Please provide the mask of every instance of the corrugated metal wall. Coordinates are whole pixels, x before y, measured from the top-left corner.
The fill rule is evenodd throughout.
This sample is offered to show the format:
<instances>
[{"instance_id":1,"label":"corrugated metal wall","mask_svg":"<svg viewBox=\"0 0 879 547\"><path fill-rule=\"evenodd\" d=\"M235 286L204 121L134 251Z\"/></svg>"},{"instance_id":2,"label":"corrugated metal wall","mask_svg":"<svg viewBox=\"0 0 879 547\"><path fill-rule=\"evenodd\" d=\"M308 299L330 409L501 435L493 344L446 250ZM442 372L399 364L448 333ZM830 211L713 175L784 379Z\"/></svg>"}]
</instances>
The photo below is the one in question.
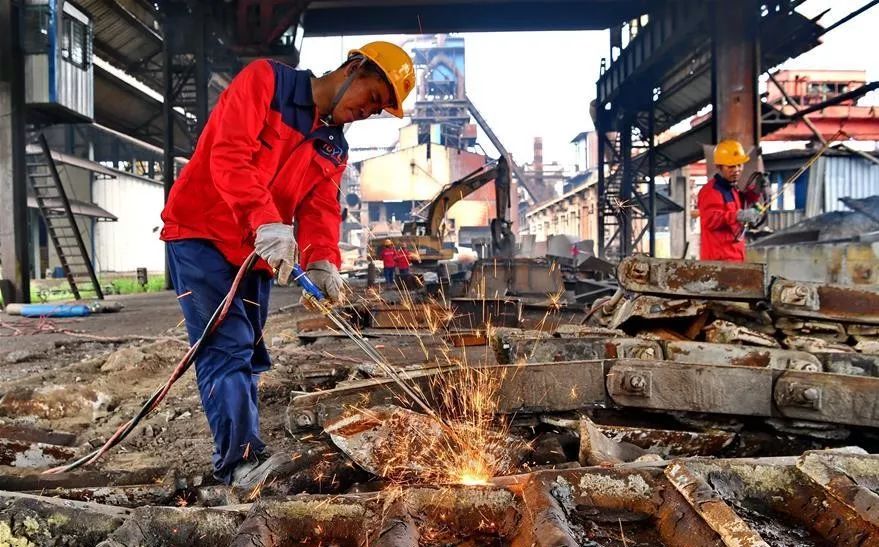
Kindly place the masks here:
<instances>
[{"instance_id":1,"label":"corrugated metal wall","mask_svg":"<svg viewBox=\"0 0 879 547\"><path fill-rule=\"evenodd\" d=\"M65 60L58 63L58 75L57 102L74 111L92 118L94 117L93 81L92 68L91 63L85 70Z\"/></svg>"},{"instance_id":2,"label":"corrugated metal wall","mask_svg":"<svg viewBox=\"0 0 879 547\"><path fill-rule=\"evenodd\" d=\"M50 84L49 80L48 55L34 55L25 55L25 101L28 103L48 103L50 99L50 85L54 85L54 81Z\"/></svg>"},{"instance_id":3,"label":"corrugated metal wall","mask_svg":"<svg viewBox=\"0 0 879 547\"><path fill-rule=\"evenodd\" d=\"M842 197L863 198L879 194L879 165L860 157L834 157L824 157L826 167L824 189L824 212L843 210L849 210L838 199Z\"/></svg>"},{"instance_id":4,"label":"corrugated metal wall","mask_svg":"<svg viewBox=\"0 0 879 547\"><path fill-rule=\"evenodd\" d=\"M95 244L98 268L102 271L130 272L139 267L145 267L152 272L159 272L164 270L164 245L159 239L161 224L160 214L163 207L164 192L162 185L120 173L116 179L108 179L96 180L93 185L93 202L118 217L118 222L100 222L96 224Z\"/></svg>"}]
</instances>

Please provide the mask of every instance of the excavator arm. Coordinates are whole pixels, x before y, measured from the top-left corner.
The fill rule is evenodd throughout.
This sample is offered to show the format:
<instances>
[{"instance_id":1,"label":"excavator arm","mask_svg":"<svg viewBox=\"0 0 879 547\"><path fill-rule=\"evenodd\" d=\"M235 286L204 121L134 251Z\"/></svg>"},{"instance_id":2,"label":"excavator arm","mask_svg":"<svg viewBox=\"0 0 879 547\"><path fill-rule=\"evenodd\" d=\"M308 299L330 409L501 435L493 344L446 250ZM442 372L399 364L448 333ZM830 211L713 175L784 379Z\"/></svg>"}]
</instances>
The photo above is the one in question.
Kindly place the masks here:
<instances>
[{"instance_id":1,"label":"excavator arm","mask_svg":"<svg viewBox=\"0 0 879 547\"><path fill-rule=\"evenodd\" d=\"M443 220L452 206L490 182L495 181L496 197L496 218L491 220L492 246L495 255L504 256L512 256L514 247L514 237L509 219L509 213L511 201L511 178L509 164L505 158L501 157L496 162L483 166L464 177L445 186L426 208L424 221L406 222L403 228L403 235L388 238L396 244L405 243L417 249L424 254L425 259L436 259L433 255L441 256ZM371 242L374 252L378 253L384 238L380 238Z\"/></svg>"}]
</instances>

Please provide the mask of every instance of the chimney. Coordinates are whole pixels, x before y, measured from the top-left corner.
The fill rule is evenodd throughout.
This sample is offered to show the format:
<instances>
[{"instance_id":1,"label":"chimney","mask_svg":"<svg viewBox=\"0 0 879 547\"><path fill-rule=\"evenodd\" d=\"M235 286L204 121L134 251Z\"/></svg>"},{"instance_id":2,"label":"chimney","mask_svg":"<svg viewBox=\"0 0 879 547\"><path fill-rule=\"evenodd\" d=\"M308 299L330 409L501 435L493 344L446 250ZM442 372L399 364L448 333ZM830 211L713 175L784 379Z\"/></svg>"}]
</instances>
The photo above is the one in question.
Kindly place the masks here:
<instances>
[{"instance_id":1,"label":"chimney","mask_svg":"<svg viewBox=\"0 0 879 547\"><path fill-rule=\"evenodd\" d=\"M533 175L534 186L542 188L544 184L543 177L543 171L544 167L543 162L543 152L542 137L535 137L533 147L533 162L532 167L534 172Z\"/></svg>"}]
</instances>

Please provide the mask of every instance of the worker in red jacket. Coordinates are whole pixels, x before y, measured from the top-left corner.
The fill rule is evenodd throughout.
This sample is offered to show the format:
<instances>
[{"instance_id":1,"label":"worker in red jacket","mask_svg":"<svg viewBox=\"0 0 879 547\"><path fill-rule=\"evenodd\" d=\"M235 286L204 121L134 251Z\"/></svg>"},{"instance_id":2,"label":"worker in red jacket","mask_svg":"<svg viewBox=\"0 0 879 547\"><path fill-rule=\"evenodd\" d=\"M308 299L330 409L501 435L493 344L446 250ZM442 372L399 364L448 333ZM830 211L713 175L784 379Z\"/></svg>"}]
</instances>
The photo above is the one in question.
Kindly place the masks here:
<instances>
[{"instance_id":1,"label":"worker in red jacket","mask_svg":"<svg viewBox=\"0 0 879 547\"><path fill-rule=\"evenodd\" d=\"M742 176L743 166L750 160L741 144L733 140L723 140L715 146L713 160L719 171L698 193L698 208L701 227L701 248L700 255L702 260L745 262L745 244L743 235L746 225L753 225L759 221L760 213L751 206L759 200L760 192L755 188L746 188Z\"/></svg>"},{"instance_id":2,"label":"worker in red jacket","mask_svg":"<svg viewBox=\"0 0 879 547\"><path fill-rule=\"evenodd\" d=\"M396 265L396 252L393 245L393 241L387 238L384 242L381 254L383 265L383 273L385 280L386 288L390 288L394 281L394 277Z\"/></svg>"},{"instance_id":3,"label":"worker in red jacket","mask_svg":"<svg viewBox=\"0 0 879 547\"><path fill-rule=\"evenodd\" d=\"M394 257L395 265L401 278L409 276L410 262L410 253L407 248L406 244L403 244L396 252Z\"/></svg>"},{"instance_id":4,"label":"worker in red jacket","mask_svg":"<svg viewBox=\"0 0 879 547\"><path fill-rule=\"evenodd\" d=\"M263 336L272 274L282 284L287 283L298 248L300 262L313 282L332 300L339 300L343 285L338 244L340 228L339 182L348 160L343 125L385 111L402 118L404 100L415 85L415 73L411 59L403 49L388 42L374 42L352 51L340 68L319 77L272 60L256 60L241 71L221 95L200 136L194 154L173 185L162 218L169 270L182 308L190 341L195 344L211 315L230 290L238 268L254 249L260 258L251 274L244 278L224 320L211 335L196 362L197 383L214 442L213 468L215 477L226 483L250 486L276 472L279 464L290 459L290 454L268 455L259 434L257 396L258 375L271 367Z\"/></svg>"}]
</instances>

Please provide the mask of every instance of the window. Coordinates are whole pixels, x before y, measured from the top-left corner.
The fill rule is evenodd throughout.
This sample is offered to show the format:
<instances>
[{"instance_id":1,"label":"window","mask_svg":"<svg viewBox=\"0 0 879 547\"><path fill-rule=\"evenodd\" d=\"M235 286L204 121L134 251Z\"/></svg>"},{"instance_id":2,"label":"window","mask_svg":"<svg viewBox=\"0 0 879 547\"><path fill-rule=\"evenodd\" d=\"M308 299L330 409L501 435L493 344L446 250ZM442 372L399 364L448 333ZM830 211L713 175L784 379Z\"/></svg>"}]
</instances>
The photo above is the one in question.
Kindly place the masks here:
<instances>
[{"instance_id":1,"label":"window","mask_svg":"<svg viewBox=\"0 0 879 547\"><path fill-rule=\"evenodd\" d=\"M28 5L24 7L24 30L22 40L22 46L25 54L34 54L47 53L48 47L49 12L47 6L33 5Z\"/></svg>"},{"instance_id":2,"label":"window","mask_svg":"<svg viewBox=\"0 0 879 547\"><path fill-rule=\"evenodd\" d=\"M91 50L89 46L90 41L89 28L81 22L65 15L62 20L61 49L62 58L81 68L85 68L89 66L91 62Z\"/></svg>"}]
</instances>

